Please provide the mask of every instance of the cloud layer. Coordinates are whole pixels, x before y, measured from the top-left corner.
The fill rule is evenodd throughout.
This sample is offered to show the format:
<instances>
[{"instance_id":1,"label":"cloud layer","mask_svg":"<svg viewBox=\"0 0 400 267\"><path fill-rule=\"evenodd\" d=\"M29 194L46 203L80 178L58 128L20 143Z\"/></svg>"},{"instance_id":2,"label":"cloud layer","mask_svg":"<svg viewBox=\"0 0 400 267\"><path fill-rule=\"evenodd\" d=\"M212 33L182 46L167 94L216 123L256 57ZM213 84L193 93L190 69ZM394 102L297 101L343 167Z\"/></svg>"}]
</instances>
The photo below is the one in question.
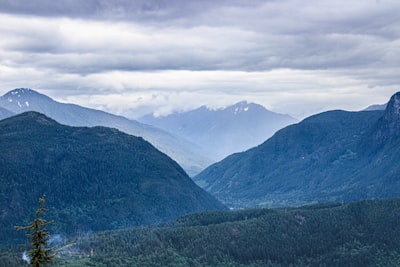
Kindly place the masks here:
<instances>
[{"instance_id":1,"label":"cloud layer","mask_svg":"<svg viewBox=\"0 0 400 267\"><path fill-rule=\"evenodd\" d=\"M399 88L400 54L400 2L393 0L316 1L285 0L279 1L231 1L223 0L185 1L181 0L135 1L118 0L58 1L41 0L28 2L7 0L0 4L0 89L3 93L16 87L31 87L62 101L69 101L135 117L149 111L165 113L181 109L189 109L205 104L213 106L226 105L245 99L263 104L272 109L300 117L331 108L358 109L370 104L385 102Z\"/></svg>"}]
</instances>

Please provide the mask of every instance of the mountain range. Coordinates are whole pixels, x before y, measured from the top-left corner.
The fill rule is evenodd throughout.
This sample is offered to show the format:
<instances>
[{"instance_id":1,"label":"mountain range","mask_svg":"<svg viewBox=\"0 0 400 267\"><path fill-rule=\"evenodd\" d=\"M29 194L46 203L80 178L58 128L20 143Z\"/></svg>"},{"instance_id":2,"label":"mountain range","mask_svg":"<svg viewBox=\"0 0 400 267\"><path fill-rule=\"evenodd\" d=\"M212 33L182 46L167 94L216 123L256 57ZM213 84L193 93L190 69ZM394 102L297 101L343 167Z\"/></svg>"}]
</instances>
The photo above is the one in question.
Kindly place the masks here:
<instances>
[{"instance_id":1,"label":"mountain range","mask_svg":"<svg viewBox=\"0 0 400 267\"><path fill-rule=\"evenodd\" d=\"M336 110L322 113L310 117L297 124L289 126L279 131L272 137L260 145L245 152L234 154L219 162L209 167L194 178L196 182L227 205L234 208L253 207L289 206L320 202L332 202L351 201L363 199L388 198L399 196L400 188L400 123L400 92L391 97L385 110L350 112Z\"/></svg>"},{"instance_id":2,"label":"mountain range","mask_svg":"<svg viewBox=\"0 0 400 267\"><path fill-rule=\"evenodd\" d=\"M190 176L194 176L211 164L233 153L246 150L263 142L283 127L296 122L294 118L287 115L280 114L269 111L260 105L243 101L225 108L211 109L204 106L194 110L186 112L174 113L167 116L156 117L150 114L134 120L102 111L88 108L73 104L57 102L49 97L29 88L17 88L0 97L0 119L28 111L35 111L46 115L65 125L76 126L103 126L115 128L132 135L143 137L160 150L178 162Z\"/></svg>"},{"instance_id":3,"label":"mountain range","mask_svg":"<svg viewBox=\"0 0 400 267\"><path fill-rule=\"evenodd\" d=\"M26 112L0 121L0 245L18 238L13 226L25 224L34 216L35 205L42 194L46 194L48 206L46 214L56 222L52 232L76 235L81 232L123 228L131 226L154 224L174 219L182 215L203 210L226 209L221 203L196 185L178 164L142 138L129 135L114 129L103 127L74 127L62 125L40 113L34 112Z\"/></svg>"},{"instance_id":4,"label":"mountain range","mask_svg":"<svg viewBox=\"0 0 400 267\"><path fill-rule=\"evenodd\" d=\"M175 160L186 170L189 175L194 175L212 163L213 161L205 156L201 149L194 144L172 134L152 126L141 123L137 121L98 110L86 108L78 105L62 103L55 101L49 97L39 93L32 89L20 88L11 91L0 97L0 119L8 117L14 114L18 114L28 111L35 111L44 114L62 124L73 126L104 126L118 129L129 134L142 137L151 143L160 150L168 155Z\"/></svg>"},{"instance_id":5,"label":"mountain range","mask_svg":"<svg viewBox=\"0 0 400 267\"><path fill-rule=\"evenodd\" d=\"M272 112L257 104L243 101L234 105L218 109L212 109L205 106L190 111L174 113L166 116L157 116L150 114L137 119L140 121L172 133L185 139L195 143L205 151L207 156L217 161L222 159L231 154L237 152L241 152L260 144L273 135L278 130L290 124L297 122L295 119L289 116Z\"/></svg>"},{"instance_id":6,"label":"mountain range","mask_svg":"<svg viewBox=\"0 0 400 267\"><path fill-rule=\"evenodd\" d=\"M400 230L398 226L400 203L398 199L352 203L347 202L369 199L383 199L400 197L400 92L393 95L383 111L381 107L358 112L335 110L318 114L281 129L263 143L247 151L233 154L212 165L191 179L177 163L141 137L132 136L115 128L77 126L81 123L96 124L108 118L115 124L114 115L69 104L61 104L30 89L16 89L0 98L0 124L0 266L21 266L21 261L9 245L21 244L24 235L14 230L14 225L28 225L34 216L35 204L42 194L46 193L46 216L57 223L49 227L51 233L59 233L74 241L57 248L60 266L285 266L396 266L400 263L398 235ZM256 108L253 104L242 102L221 111L228 114L225 121ZM37 109L76 126L61 125L53 118L28 109ZM260 207L285 207L276 209L250 209L226 212L227 206L236 209ZM190 123L194 116L187 119L187 135L196 128ZM215 129L206 123L197 130ZM168 118L178 126L182 119L172 119L175 115ZM324 203L298 208L292 207L311 203ZM133 121L141 127L153 127ZM161 224L149 227L143 225Z\"/></svg>"}]
</instances>

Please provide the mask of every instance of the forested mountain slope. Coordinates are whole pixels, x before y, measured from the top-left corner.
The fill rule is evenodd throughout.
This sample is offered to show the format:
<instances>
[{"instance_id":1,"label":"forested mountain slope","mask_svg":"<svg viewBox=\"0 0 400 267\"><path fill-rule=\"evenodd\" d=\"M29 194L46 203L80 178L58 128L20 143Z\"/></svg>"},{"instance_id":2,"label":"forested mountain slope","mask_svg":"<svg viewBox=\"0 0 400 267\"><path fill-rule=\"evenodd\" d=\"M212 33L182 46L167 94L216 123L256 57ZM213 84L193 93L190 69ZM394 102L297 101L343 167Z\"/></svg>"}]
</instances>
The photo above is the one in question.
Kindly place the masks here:
<instances>
[{"instance_id":1,"label":"forested mountain slope","mask_svg":"<svg viewBox=\"0 0 400 267\"><path fill-rule=\"evenodd\" d=\"M62 124L73 126L86 126L90 127L97 126L102 126L116 128L126 133L141 137L153 144L158 149L168 155L176 161L191 175L196 174L214 161L204 156L199 147L179 137L173 135L158 128L106 112L94 109L86 108L78 105L58 102L45 95L39 93L34 90L26 88L19 88L11 91L0 97L0 106L16 114L19 114L28 111L35 111L44 114Z\"/></svg>"},{"instance_id":2,"label":"forested mountain slope","mask_svg":"<svg viewBox=\"0 0 400 267\"><path fill-rule=\"evenodd\" d=\"M178 164L142 138L132 136L111 128L99 127L90 128L64 126L41 114L34 112L28 112L0 121L0 243L12 242L18 235L12 227L25 224L34 216L35 204L42 194L46 194L48 205L47 215L57 222L52 230L54 232L74 235L80 232L95 231L164 222L195 211L225 209L223 205L193 182Z\"/></svg>"},{"instance_id":3,"label":"forested mountain slope","mask_svg":"<svg viewBox=\"0 0 400 267\"><path fill-rule=\"evenodd\" d=\"M399 105L400 93L396 93L390 100L385 111L370 111L356 112L332 111L319 114L308 118L297 124L289 126L281 130L261 145L245 152L232 155L208 168L194 178L197 183L229 206L236 207L281 206L301 205L307 203L333 201L350 201L366 199L387 198L399 196L400 188L400 124Z\"/></svg>"}]
</instances>

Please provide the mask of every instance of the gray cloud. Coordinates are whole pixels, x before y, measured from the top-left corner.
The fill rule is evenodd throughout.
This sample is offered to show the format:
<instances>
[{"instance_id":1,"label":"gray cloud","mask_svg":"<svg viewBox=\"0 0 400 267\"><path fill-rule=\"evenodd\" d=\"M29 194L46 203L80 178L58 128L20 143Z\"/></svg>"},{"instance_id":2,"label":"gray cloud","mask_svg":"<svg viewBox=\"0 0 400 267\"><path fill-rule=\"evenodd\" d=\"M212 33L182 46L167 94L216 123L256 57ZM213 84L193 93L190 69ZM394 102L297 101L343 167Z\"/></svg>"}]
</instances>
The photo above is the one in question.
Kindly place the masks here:
<instances>
[{"instance_id":1,"label":"gray cloud","mask_svg":"<svg viewBox=\"0 0 400 267\"><path fill-rule=\"evenodd\" d=\"M63 0L59 1L43 0L37 0L32 2L8 0L3 0L0 8L0 12L40 16L63 16L75 18L103 19L116 20L144 20L153 21L178 20L182 17L191 17L195 16L199 13L204 13L206 10L213 9L217 6L243 5L241 1L235 0L231 1L225 0L204 0L196 1L174 0L137 0L133 1L129 0L87 0L83 1L77 0ZM252 1L255 3L260 1Z\"/></svg>"},{"instance_id":2,"label":"gray cloud","mask_svg":"<svg viewBox=\"0 0 400 267\"><path fill-rule=\"evenodd\" d=\"M214 0L192 1L175 0L139 1L118 0L20 1L2 0L0 7L0 86L4 92L15 87L26 86L44 90L61 99L76 100L85 93L89 104L115 110L118 104L105 103L111 94L122 94L134 104L134 108L125 103L123 108L118 106L118 112L123 113L141 106L168 110L209 103L216 105L243 99L254 99L281 111L284 102L290 114L308 114L316 111L309 108L318 104L318 111L326 109L329 101L343 108L358 108L348 104L340 106L345 96L368 95L362 104L366 105L387 97L399 86L398 71L400 67L400 2L396 0L310 1L291 0L275 1L242 1ZM166 97L170 93L177 95L182 101ZM308 104L294 104L297 98L299 102L307 100ZM163 96L156 102L152 95ZM321 95L305 99L304 95ZM226 99L217 101L215 96ZM197 99L203 99L204 103L198 103Z\"/></svg>"}]
</instances>

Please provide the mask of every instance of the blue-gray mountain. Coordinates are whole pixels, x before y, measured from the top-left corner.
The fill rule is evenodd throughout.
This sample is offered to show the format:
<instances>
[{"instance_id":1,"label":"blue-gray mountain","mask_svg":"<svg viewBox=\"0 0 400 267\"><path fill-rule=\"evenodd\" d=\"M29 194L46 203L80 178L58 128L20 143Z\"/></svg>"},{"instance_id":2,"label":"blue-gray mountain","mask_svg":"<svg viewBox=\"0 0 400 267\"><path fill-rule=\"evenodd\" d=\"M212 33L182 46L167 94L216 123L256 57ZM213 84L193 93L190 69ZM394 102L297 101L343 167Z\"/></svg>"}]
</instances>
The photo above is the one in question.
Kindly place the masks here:
<instances>
[{"instance_id":1,"label":"blue-gray mountain","mask_svg":"<svg viewBox=\"0 0 400 267\"><path fill-rule=\"evenodd\" d=\"M0 118L4 118L12 115L12 113L17 114L28 111L34 111L39 112L63 124L73 126L103 126L116 128L131 135L140 136L150 142L160 150L168 155L179 163L190 175L194 175L212 163L212 160L204 156L199 147L194 144L155 127L137 122L126 118L101 111L87 108L72 104L59 103L50 98L31 89L20 88L10 91L0 98L0 107L9 111L4 111L5 115L0 109Z\"/></svg>"},{"instance_id":2,"label":"blue-gray mountain","mask_svg":"<svg viewBox=\"0 0 400 267\"><path fill-rule=\"evenodd\" d=\"M364 108L364 111L382 110L385 110L387 106L387 104L377 104L375 105L368 106L365 110Z\"/></svg>"},{"instance_id":3,"label":"blue-gray mountain","mask_svg":"<svg viewBox=\"0 0 400 267\"><path fill-rule=\"evenodd\" d=\"M211 109L204 106L191 111L171 114L167 116L162 116L156 117L150 114L138 119L141 122L160 128L191 141L199 145L207 152L207 156L209 156L216 160L220 160L233 153L243 151L260 144L273 135L278 130L288 125L296 122L296 120L290 116L276 113L269 111L260 105L244 101L231 106L220 109Z\"/></svg>"},{"instance_id":4,"label":"blue-gray mountain","mask_svg":"<svg viewBox=\"0 0 400 267\"><path fill-rule=\"evenodd\" d=\"M307 203L333 201L349 201L365 199L388 198L400 196L400 93L393 95L384 111L363 111L359 112L331 111L312 116L297 124L289 126L279 131L275 135L259 146L243 153L235 154L209 167L194 178L197 183L230 207L289 206Z\"/></svg>"},{"instance_id":5,"label":"blue-gray mountain","mask_svg":"<svg viewBox=\"0 0 400 267\"><path fill-rule=\"evenodd\" d=\"M6 109L0 107L0 120L4 119L5 118L11 117L11 116L15 115L14 113Z\"/></svg>"},{"instance_id":6,"label":"blue-gray mountain","mask_svg":"<svg viewBox=\"0 0 400 267\"><path fill-rule=\"evenodd\" d=\"M51 232L75 235L82 231L95 231L164 222L195 211L225 209L223 205L193 182L178 164L142 138L129 135L114 129L103 127L90 128L65 126L37 112L27 112L0 121L0 245L11 242L18 234L12 226L25 224L34 217L35 203L44 192L47 196L48 210L45 214L57 222Z\"/></svg>"}]
</instances>

